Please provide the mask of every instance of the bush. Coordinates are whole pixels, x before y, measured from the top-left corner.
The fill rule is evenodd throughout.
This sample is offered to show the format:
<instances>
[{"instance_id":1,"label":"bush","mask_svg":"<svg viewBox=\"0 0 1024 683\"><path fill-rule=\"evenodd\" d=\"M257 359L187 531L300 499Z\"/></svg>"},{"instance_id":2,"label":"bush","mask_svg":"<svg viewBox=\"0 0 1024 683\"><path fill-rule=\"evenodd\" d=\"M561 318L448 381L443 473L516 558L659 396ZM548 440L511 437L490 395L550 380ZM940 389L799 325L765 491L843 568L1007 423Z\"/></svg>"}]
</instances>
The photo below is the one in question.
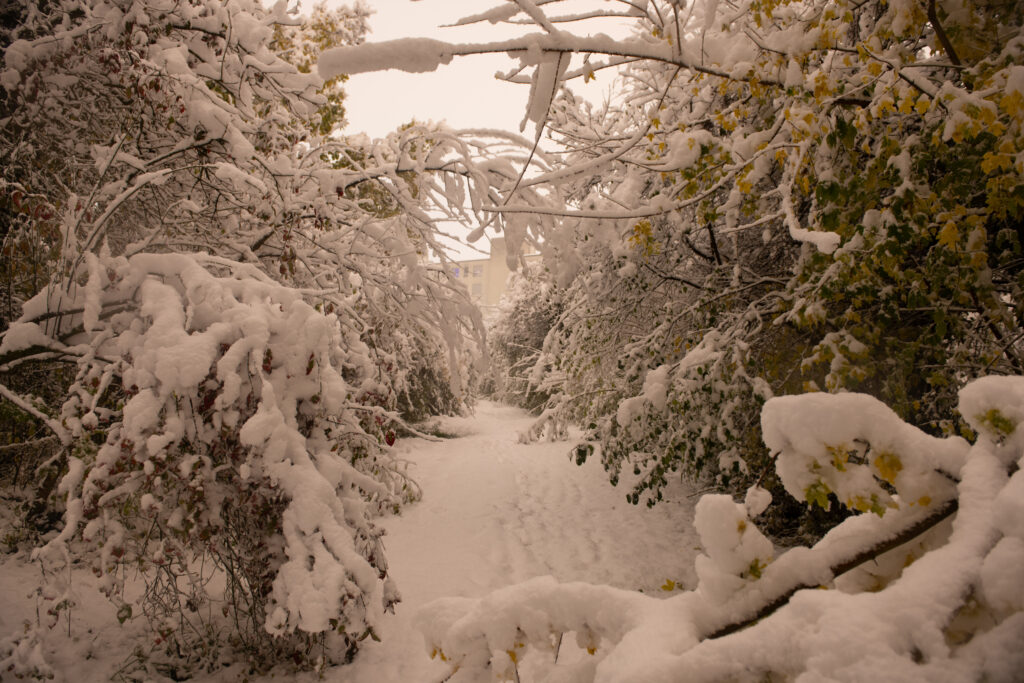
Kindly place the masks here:
<instances>
[{"instance_id":1,"label":"bush","mask_svg":"<svg viewBox=\"0 0 1024 683\"><path fill-rule=\"evenodd\" d=\"M25 305L25 316L7 331L0 354L35 345L64 343L79 349L78 373L61 410L60 423L70 453L58 491L67 498L64 530L36 553L50 577L60 576L60 567L78 558L88 561L123 618L140 613L147 617L157 643L184 667L213 666L222 647L240 648L258 670L287 659L303 667L350 659L364 637L374 637L375 620L399 598L387 574L380 534L370 517L415 493L396 462L381 447L384 410L358 401L375 376L342 369L371 368L367 347L347 342L336 315L319 312L293 290L252 274L250 268L200 256L140 254L131 258L89 258L88 283L62 302L77 313L65 316L55 334L46 336L37 322L66 292L47 290ZM70 603L66 585L46 588L51 624ZM138 569L147 584L144 594L134 603L125 599L125 570ZM227 579L223 594L211 588L214 573Z\"/></svg>"}]
</instances>

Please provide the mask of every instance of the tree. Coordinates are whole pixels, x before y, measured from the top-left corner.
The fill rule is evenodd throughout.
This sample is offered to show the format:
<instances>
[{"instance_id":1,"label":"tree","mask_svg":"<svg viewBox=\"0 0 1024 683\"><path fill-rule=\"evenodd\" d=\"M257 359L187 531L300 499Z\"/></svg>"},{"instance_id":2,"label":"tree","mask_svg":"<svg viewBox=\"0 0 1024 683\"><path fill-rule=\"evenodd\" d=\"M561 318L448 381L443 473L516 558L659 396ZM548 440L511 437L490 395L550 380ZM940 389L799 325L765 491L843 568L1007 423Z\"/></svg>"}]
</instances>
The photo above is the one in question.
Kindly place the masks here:
<instances>
[{"instance_id":1,"label":"tree","mask_svg":"<svg viewBox=\"0 0 1024 683\"><path fill-rule=\"evenodd\" d=\"M320 62L329 68L435 68L457 56L501 51L520 61L509 78L531 83L527 117L566 145L563 165L522 171L488 210L505 217L531 216L565 305L537 358L538 386L556 389L549 410L591 423L613 478L629 464L638 478L629 500L655 502L669 472L704 470L733 495L747 489L742 504L720 494L700 501L696 522L705 553L697 560L698 590L663 600L606 587L535 580L477 599L444 599L428 607L421 623L430 649L452 665L454 681L489 675L516 679L520 662L534 650L555 650L552 678L591 681L858 679L883 671L902 680L1014 680L1023 664L1016 644L1022 638L1019 516L1022 384L1020 374L1022 297L1020 189L1024 78L1020 48L1024 13L1016 3L858 3L826 0L743 4L646 2L558 17L529 2L502 5L462 21L506 21L539 27L541 31L498 43L461 45L419 40L333 50ZM811 530L820 541L779 555L754 523L755 517L777 536L794 518L771 511L782 499L841 512ZM626 66L617 104L597 110L573 98L564 84L616 64ZM638 28L630 40L577 35L556 27L589 16L634 16ZM557 657L565 635L593 656L581 662Z\"/></svg>"},{"instance_id":2,"label":"tree","mask_svg":"<svg viewBox=\"0 0 1024 683\"><path fill-rule=\"evenodd\" d=\"M279 5L268 12L259 3L180 0L158 6L134 0L83 0L30 6L11 35L0 76L6 117L0 123L6 295L0 361L4 406L31 416L62 444L39 494L64 515L59 535L35 553L48 577L41 593L49 624L73 604L58 568L77 557L90 561L124 618L143 613L159 645L137 663L181 674L215 664L223 647L242 649L257 669L285 660L306 668L349 659L396 598L373 517L415 498L419 493L389 449L407 414L459 410L482 342L482 323L465 290L449 280L429 204L454 211L438 190L474 195L494 185L488 174L508 172L500 163L476 169L464 153L470 145L442 129L400 131L377 145L332 134L341 120L340 91L308 68L318 51L335 40L361 40L366 9L319 10L305 25ZM38 402L25 372L42 364L63 366L69 383ZM5 667L36 646L41 635L35 631L4 643ZM139 568L147 589L134 604L123 597L122 569ZM209 590L210 571L227 578L227 596Z\"/></svg>"},{"instance_id":3,"label":"tree","mask_svg":"<svg viewBox=\"0 0 1024 683\"><path fill-rule=\"evenodd\" d=\"M956 432L955 389L966 377L1021 371L1020 164L1021 8L1012 3L894 4L823 1L808 3L756 3L739 9L715 3L650 2L557 17L529 4L495 7L463 21L510 21L536 26L542 31L488 45L454 45L425 41L341 48L326 54L321 65L343 67L355 55L361 68L399 67L414 53L418 68L481 52L506 52L519 61L518 75L532 70L528 116L565 148L563 165L524 173L489 210L505 217L532 216L555 280L569 292L562 315L545 344L546 388L561 382L551 409L595 427L613 481L625 467L641 477L628 498L655 503L666 477L680 471L713 478L735 494L772 475L757 419L763 401L776 394L814 390L867 392L891 404L901 417L936 434ZM615 104L598 110L570 95L568 83L614 65L625 67ZM557 30L555 26L594 16L635 18L635 34L624 41ZM543 187L542 203L519 193Z\"/></svg>"},{"instance_id":4,"label":"tree","mask_svg":"<svg viewBox=\"0 0 1024 683\"><path fill-rule=\"evenodd\" d=\"M508 301L488 334L491 365L487 379L489 391L494 398L539 413L549 399L549 393L535 386L531 376L541 357L544 341L561 312L560 293L540 279L516 274L509 290Z\"/></svg>"},{"instance_id":5,"label":"tree","mask_svg":"<svg viewBox=\"0 0 1024 683\"><path fill-rule=\"evenodd\" d=\"M139 254L129 258L87 256L88 282L68 302L58 335L43 334L42 323L53 309L45 291L25 305L26 315L7 331L0 351L16 353L35 344L55 345L54 336L76 349L78 372L54 425L68 447L65 471L57 492L66 497L63 530L34 554L50 577L44 600L51 625L74 601L58 573L72 557L87 558L123 622L139 609L149 621L159 647L150 657L173 670L216 666L221 648L234 644L259 668L284 660L309 666L333 657L350 659L379 616L374 597L388 610L398 599L372 516L414 497L417 491L395 460L377 445L390 415L361 395L376 381L370 350L338 325L338 316L319 311L297 292L264 276L254 277L250 266L207 255ZM124 595L127 568L143 570L146 595L134 602ZM217 575L227 579L223 593L210 588Z\"/></svg>"}]
</instances>

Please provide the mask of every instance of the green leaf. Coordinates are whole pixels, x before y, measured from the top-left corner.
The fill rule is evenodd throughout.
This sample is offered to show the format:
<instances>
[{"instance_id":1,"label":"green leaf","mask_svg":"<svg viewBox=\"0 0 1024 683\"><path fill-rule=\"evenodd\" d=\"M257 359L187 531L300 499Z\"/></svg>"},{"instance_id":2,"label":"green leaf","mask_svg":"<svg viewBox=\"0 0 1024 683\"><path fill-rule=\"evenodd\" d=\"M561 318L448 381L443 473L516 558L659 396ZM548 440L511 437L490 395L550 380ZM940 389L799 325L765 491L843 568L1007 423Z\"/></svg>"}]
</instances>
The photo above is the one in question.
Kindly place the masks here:
<instances>
[{"instance_id":1,"label":"green leaf","mask_svg":"<svg viewBox=\"0 0 1024 683\"><path fill-rule=\"evenodd\" d=\"M829 487L823 481L819 480L806 488L804 492L805 499L808 503L816 505L826 510L830 509L831 505L828 496L831 491Z\"/></svg>"},{"instance_id":2,"label":"green leaf","mask_svg":"<svg viewBox=\"0 0 1024 683\"><path fill-rule=\"evenodd\" d=\"M1016 430L1016 425L1013 421L1006 417L997 409L993 408L981 415L977 418L980 423L987 427L997 436L1005 437L1010 435Z\"/></svg>"}]
</instances>

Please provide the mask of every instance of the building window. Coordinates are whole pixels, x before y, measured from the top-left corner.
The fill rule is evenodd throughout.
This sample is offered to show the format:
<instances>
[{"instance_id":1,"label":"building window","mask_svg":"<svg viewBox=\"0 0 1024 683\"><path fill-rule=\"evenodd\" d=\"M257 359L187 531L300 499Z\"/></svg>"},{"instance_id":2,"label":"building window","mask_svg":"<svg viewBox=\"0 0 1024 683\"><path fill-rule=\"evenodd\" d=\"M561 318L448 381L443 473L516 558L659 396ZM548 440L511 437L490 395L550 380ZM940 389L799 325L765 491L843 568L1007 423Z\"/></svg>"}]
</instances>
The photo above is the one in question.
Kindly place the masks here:
<instances>
[{"instance_id":1,"label":"building window","mask_svg":"<svg viewBox=\"0 0 1024 683\"><path fill-rule=\"evenodd\" d=\"M458 266L454 266L452 270L452 273L454 278L458 278L460 275L460 267Z\"/></svg>"},{"instance_id":2,"label":"building window","mask_svg":"<svg viewBox=\"0 0 1024 683\"><path fill-rule=\"evenodd\" d=\"M482 296L482 283L473 283L471 290L472 296L478 298Z\"/></svg>"},{"instance_id":3,"label":"building window","mask_svg":"<svg viewBox=\"0 0 1024 683\"><path fill-rule=\"evenodd\" d=\"M472 273L473 277L481 277L483 273L483 264L474 264L472 267Z\"/></svg>"}]
</instances>

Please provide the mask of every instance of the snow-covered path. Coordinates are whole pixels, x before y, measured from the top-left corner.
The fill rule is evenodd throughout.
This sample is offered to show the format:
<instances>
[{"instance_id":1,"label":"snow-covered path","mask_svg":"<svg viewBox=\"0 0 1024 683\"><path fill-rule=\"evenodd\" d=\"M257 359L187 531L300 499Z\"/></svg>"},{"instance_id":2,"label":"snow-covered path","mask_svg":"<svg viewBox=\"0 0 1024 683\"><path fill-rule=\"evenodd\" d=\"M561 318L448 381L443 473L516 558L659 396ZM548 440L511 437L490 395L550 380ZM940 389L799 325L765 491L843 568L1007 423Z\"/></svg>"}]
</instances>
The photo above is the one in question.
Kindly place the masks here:
<instances>
[{"instance_id":1,"label":"snow-covered path","mask_svg":"<svg viewBox=\"0 0 1024 683\"><path fill-rule=\"evenodd\" d=\"M688 588L695 584L692 566L698 540L692 528L693 501L681 486L671 500L653 509L631 506L624 498L629 486L612 487L597 458L579 468L568 456L572 442L520 444L517 437L534 419L518 409L482 402L472 417L443 420L442 429L462 436L437 442L416 439L402 440L395 446L410 463L410 473L423 488L423 500L379 522L387 531L385 542L391 573L404 597L394 615L386 615L379 629L381 643L366 640L354 663L326 671L323 679L331 683L434 683L449 673L445 663L429 660L421 635L412 624L420 607L434 599L448 596L479 597L501 587L548 574L561 581L586 581L666 595L660 588L668 579ZM127 659L142 624L122 628L116 623L114 606L96 590L97 580L83 567L76 571L73 584L79 605L72 612L72 636L65 636L63 627L50 632L47 657L62 681L103 681ZM0 557L0 637L15 631L23 621L36 621L32 595L40 570L23 557ZM196 674L195 683L224 683L239 680L239 667ZM285 676L290 683L313 683L322 679L312 673ZM248 679L260 683L282 680L281 673ZM536 678L524 675L524 683Z\"/></svg>"},{"instance_id":2,"label":"snow-covered path","mask_svg":"<svg viewBox=\"0 0 1024 683\"><path fill-rule=\"evenodd\" d=\"M533 419L520 410L483 401L473 417L446 421L445 426L464 436L439 443L411 439L399 445L413 465L411 473L424 489L423 501L405 509L400 516L382 521L391 572L404 596L395 616L386 618L380 643L367 643L353 664L328 672L326 681L369 683L427 683L443 676L448 668L427 658L421 637L411 624L417 611L423 604L442 596L478 597L495 589L536 576L551 575L562 581L583 581L656 592L668 579L693 587L692 561L698 541L692 529L692 504L681 491L678 499L651 510L626 503L624 486L613 488L595 458L580 468L568 458L568 443L519 444L517 436Z\"/></svg>"}]
</instances>

